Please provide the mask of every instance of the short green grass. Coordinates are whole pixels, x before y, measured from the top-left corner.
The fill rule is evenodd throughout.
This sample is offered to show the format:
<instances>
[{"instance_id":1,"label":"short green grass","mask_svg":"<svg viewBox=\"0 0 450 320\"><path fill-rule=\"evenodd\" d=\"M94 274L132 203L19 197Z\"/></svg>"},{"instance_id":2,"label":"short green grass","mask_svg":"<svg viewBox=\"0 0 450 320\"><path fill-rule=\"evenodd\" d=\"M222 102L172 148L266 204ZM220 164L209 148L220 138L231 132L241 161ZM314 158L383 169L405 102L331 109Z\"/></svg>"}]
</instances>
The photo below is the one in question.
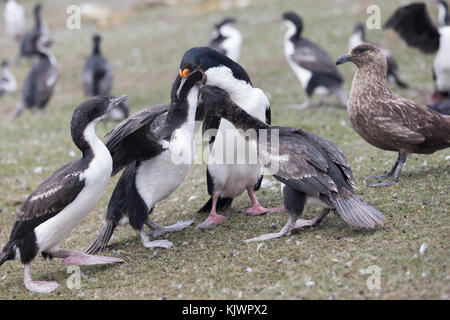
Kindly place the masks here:
<instances>
[{"instance_id":1,"label":"short green grass","mask_svg":"<svg viewBox=\"0 0 450 320\"><path fill-rule=\"evenodd\" d=\"M190 47L207 43L213 23L225 16L233 15L246 19L247 23L239 26L244 36L241 63L249 73L254 84L263 89L271 100L274 124L299 127L331 139L345 152L359 184L358 194L386 215L386 227L373 232L355 231L336 215L330 215L318 227L265 243L243 243L244 239L273 231L272 224L279 230L288 219L285 213L250 218L241 214L251 203L245 194L239 197L225 214L230 219L221 225L202 232L191 228L165 237L174 243L174 248L150 250L143 248L137 235L130 227L119 227L104 254L126 258L126 264L103 267L82 267L81 288L70 290L66 284L69 273L59 260L45 261L39 257L32 263L34 279L56 281L62 286L52 294L42 295L27 292L23 285L23 272L19 261L6 262L0 269L0 298L7 299L357 299L448 299L450 293L449 280L449 149L428 156L414 155L409 158L398 185L382 189L372 189L365 186L365 177L387 170L395 160L396 154L378 150L363 141L352 129L344 109L333 106L331 100L323 107L297 112L286 109L285 105L302 102L305 96L283 56L283 27L271 22L287 10L295 10L304 17L305 36L319 43L334 59L347 52L347 38L356 22L366 19L366 9L373 1L254 0L250 8L202 12L206 1L194 0L142 11L126 20L123 24L101 32L104 37L103 51L113 65L115 73L114 94L129 94L133 113L146 106L168 101L170 85L176 74L182 54ZM45 0L44 14L55 40L53 51L59 63L60 77L56 92L45 114L25 114L14 122L7 118L19 95L0 99L0 244L6 243L18 206L17 201L25 197L55 170L80 154L69 138L69 120L74 107L83 100L80 75L83 63L90 50L90 37L96 30L93 24L83 23L81 30L70 31L65 28L66 6L78 1ZM425 56L407 47L395 35L380 30L368 31L368 39L391 49L400 63L400 74L411 86L411 90L399 91L402 95L425 102L433 86L431 79L432 56ZM153 216L158 223L165 225L184 219L194 219L197 225L207 216L194 213L207 199L204 165L194 165L183 186L155 209ZM118 177L114 177L96 208L82 224L62 243L62 247L74 250L84 250L94 240L102 226L108 200ZM277 182L267 184L257 193L264 206L277 206L282 200ZM370 290L366 284L369 275L366 271L372 264L381 268L381 289ZM12 57L17 49L1 32L0 45L1 58ZM374 1L380 6L383 22L402 1ZM13 70L21 84L32 63L24 61ZM339 67L346 79L345 89L349 90L355 67L349 64ZM98 2L121 8L131 5L132 1L103 1ZM98 124L97 132L101 136L113 128L114 124ZM304 215L310 217L318 212L308 207ZM429 246L423 255L418 251L423 242ZM435 18L437 12L431 0L428 6ZM29 10L35 1L22 1Z\"/></svg>"}]
</instances>

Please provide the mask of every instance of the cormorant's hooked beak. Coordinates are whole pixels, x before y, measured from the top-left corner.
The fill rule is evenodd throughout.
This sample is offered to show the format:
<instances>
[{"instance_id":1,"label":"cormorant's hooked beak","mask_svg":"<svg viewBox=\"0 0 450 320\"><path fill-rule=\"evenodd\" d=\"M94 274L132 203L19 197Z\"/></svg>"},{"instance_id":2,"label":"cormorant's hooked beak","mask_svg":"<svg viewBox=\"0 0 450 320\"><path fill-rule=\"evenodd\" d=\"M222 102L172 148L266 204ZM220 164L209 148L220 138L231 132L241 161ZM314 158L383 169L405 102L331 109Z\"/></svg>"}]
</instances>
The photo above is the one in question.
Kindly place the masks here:
<instances>
[{"instance_id":1,"label":"cormorant's hooked beak","mask_svg":"<svg viewBox=\"0 0 450 320\"><path fill-rule=\"evenodd\" d=\"M336 60L336 65L339 65L347 62L352 60L353 56L349 54L347 54L342 56Z\"/></svg>"},{"instance_id":2,"label":"cormorant's hooked beak","mask_svg":"<svg viewBox=\"0 0 450 320\"><path fill-rule=\"evenodd\" d=\"M121 103L127 100L128 98L128 96L127 95L123 95L117 98L111 98L107 107L107 112L119 105Z\"/></svg>"},{"instance_id":3,"label":"cormorant's hooked beak","mask_svg":"<svg viewBox=\"0 0 450 320\"><path fill-rule=\"evenodd\" d=\"M179 75L180 75L182 79L178 88L176 94L177 99L179 99L180 94L183 87L186 81L189 77L189 76L195 72L200 71L202 74L201 84L203 85L206 83L207 79L207 77L203 70L199 67L198 68L194 70L191 72L189 72L189 69L180 70Z\"/></svg>"}]
</instances>

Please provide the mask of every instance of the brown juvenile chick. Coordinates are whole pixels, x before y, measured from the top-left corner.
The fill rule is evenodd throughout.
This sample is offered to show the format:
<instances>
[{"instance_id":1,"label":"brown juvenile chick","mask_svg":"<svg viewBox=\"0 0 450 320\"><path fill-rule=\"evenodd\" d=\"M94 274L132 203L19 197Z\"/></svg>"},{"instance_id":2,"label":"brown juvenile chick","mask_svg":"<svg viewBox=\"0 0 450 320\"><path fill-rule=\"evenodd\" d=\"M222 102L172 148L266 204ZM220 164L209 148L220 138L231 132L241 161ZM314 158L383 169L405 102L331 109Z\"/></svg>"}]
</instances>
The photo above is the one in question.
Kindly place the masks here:
<instances>
[{"instance_id":1,"label":"brown juvenile chick","mask_svg":"<svg viewBox=\"0 0 450 320\"><path fill-rule=\"evenodd\" d=\"M386 186L391 184L398 183L401 171L408 155L413 153L424 154L429 154L450 146L450 117L438 113L421 104L399 96L391 90L386 78L387 63L385 55L374 45L365 43L353 48L350 53L341 57L336 61L337 65L350 61L358 67L354 77L347 108L350 121L356 132L369 143L380 149L399 152L399 156L391 170L384 174L372 177L380 180L395 175L391 180L368 185L373 187Z\"/></svg>"}]
</instances>

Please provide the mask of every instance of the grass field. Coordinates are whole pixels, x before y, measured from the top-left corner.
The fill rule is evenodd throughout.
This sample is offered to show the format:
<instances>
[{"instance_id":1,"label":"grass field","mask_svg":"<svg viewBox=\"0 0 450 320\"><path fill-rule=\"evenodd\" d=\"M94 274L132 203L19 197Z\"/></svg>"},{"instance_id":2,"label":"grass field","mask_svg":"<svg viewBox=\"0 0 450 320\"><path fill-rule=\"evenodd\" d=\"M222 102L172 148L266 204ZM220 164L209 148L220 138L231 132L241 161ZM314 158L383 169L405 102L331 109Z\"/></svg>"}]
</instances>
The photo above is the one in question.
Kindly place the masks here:
<instances>
[{"instance_id":1,"label":"grass field","mask_svg":"<svg viewBox=\"0 0 450 320\"><path fill-rule=\"evenodd\" d=\"M56 281L62 285L53 294L41 295L28 292L23 285L23 270L19 261L6 262L0 269L0 299L347 299L448 299L450 294L449 253L450 149L427 156L413 155L408 159L399 184L381 189L373 189L365 186L367 176L382 172L393 164L397 154L378 150L365 142L351 128L345 109L333 106L330 99L324 107L296 111L288 110L287 105L304 101L305 95L283 55L284 27L271 22L287 10L295 10L303 16L305 25L304 35L320 44L335 59L347 52L347 42L354 23L367 19L366 8L372 4L380 5L382 22L404 1L369 1L255 0L249 8L225 11L211 10L206 0L182 1L177 6L160 6L130 15L122 24L100 31L103 36L103 52L111 62L115 72L114 95L128 94L133 113L149 105L168 102L170 86L176 75L183 52L193 46L207 44L213 23L230 14L245 19L247 23L238 25L244 36L240 64L248 71L255 86L263 89L271 101L273 124L300 127L334 141L346 154L357 180L361 197L387 215L386 227L372 232L363 232L352 228L336 215L330 215L318 227L265 243L243 243L244 239L272 231L272 225L279 229L287 222L287 215L283 213L254 217L242 215L251 202L244 193L225 214L230 219L221 225L202 232L191 228L165 237L174 243L174 248L149 250L143 247L137 234L128 226L117 229L105 254L125 258L126 264L103 267L82 267L81 288L70 290L65 281L70 275L60 260L45 261L39 256L32 264L34 280ZM54 38L53 52L59 62L60 76L56 91L44 115L27 113L12 122L8 116L20 94L0 99L0 245L6 244L20 201L54 171L81 154L71 142L69 123L73 108L82 101L81 69L91 49L91 36L97 30L94 24L82 21L82 30L67 30L66 25L66 7L79 1L67 0L45 0L43 14ZM400 74L412 87L400 93L407 97L426 103L432 89L431 68L433 59L405 46L396 35L380 30L371 30L368 39L392 50L400 66ZM183 185L154 210L153 218L162 225L193 218L198 225L207 215L195 213L207 199L205 165L194 165ZM60 246L73 250L85 250L102 227L109 197L120 175L114 177L94 211ZM269 176L258 194L263 206L278 206L282 201L278 184ZM16 54L17 48L0 30L0 58L10 58ZM366 284L372 264L381 268L381 289L370 290ZM20 85L31 66L31 62L23 61L13 69ZM349 90L355 66L347 64L339 68L346 79L345 89ZM120 9L132 5L133 1L97 1ZM97 132L100 137L113 128L115 123L97 125ZM438 15L432 1L427 1L433 19ZM304 215L311 217L316 214L315 209L307 208ZM35 1L22 1L30 12ZM424 242L429 247L423 254L418 251Z\"/></svg>"}]
</instances>

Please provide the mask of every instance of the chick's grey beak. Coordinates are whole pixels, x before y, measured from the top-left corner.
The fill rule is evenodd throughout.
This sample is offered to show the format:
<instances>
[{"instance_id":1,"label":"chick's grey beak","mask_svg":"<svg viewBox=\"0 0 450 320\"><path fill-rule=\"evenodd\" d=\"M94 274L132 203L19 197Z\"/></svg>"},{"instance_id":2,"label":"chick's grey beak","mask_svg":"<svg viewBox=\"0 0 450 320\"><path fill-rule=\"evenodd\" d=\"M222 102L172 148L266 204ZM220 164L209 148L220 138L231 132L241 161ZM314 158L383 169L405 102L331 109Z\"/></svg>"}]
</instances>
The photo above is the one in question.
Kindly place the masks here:
<instances>
[{"instance_id":1,"label":"chick's grey beak","mask_svg":"<svg viewBox=\"0 0 450 320\"><path fill-rule=\"evenodd\" d=\"M201 70L202 74L201 85L203 86L205 85L207 81L207 77L205 73L202 71Z\"/></svg>"},{"instance_id":2,"label":"chick's grey beak","mask_svg":"<svg viewBox=\"0 0 450 320\"><path fill-rule=\"evenodd\" d=\"M122 96L115 98L111 98L108 105L107 110L108 111L114 108L120 104L128 99L128 96L126 95L122 95Z\"/></svg>"},{"instance_id":3,"label":"chick's grey beak","mask_svg":"<svg viewBox=\"0 0 450 320\"><path fill-rule=\"evenodd\" d=\"M176 94L177 99L179 99L181 91L186 81L192 73L199 71L203 74L202 75L201 82L201 86L205 85L207 80L207 77L203 70L199 69L201 70L196 69L198 70L196 70L192 72L187 76L182 78L182 79L178 88Z\"/></svg>"},{"instance_id":4,"label":"chick's grey beak","mask_svg":"<svg viewBox=\"0 0 450 320\"><path fill-rule=\"evenodd\" d=\"M182 77L180 84L177 90L176 95L177 99L179 99L181 91L187 79L187 77Z\"/></svg>"},{"instance_id":5,"label":"chick's grey beak","mask_svg":"<svg viewBox=\"0 0 450 320\"><path fill-rule=\"evenodd\" d=\"M352 60L353 56L349 54L347 54L342 56L336 60L336 65L339 65L347 62Z\"/></svg>"}]
</instances>

